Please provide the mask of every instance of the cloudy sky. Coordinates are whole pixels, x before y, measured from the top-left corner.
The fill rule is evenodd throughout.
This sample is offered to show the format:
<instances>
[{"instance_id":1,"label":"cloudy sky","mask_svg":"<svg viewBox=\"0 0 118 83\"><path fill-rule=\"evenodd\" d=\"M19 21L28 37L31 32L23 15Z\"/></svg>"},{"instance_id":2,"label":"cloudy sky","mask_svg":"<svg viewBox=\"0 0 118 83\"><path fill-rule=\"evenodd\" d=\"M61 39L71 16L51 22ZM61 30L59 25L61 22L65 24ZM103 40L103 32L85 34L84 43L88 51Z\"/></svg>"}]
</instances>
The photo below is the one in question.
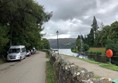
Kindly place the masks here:
<instances>
[{"instance_id":1,"label":"cloudy sky","mask_svg":"<svg viewBox=\"0 0 118 83\"><path fill-rule=\"evenodd\" d=\"M117 20L118 20L118 0L36 0L40 5L44 6L46 12L53 12L53 14L52 18L48 22L44 24L45 30L42 32L47 34L43 37L45 37L49 39L52 38L56 38L56 32L58 29L59 33L59 37L62 38L75 38L80 34L85 35L89 33L91 26L93 18L95 15L98 22L98 23L100 27L102 22L105 26L106 25L110 24L109 25L113 22Z\"/></svg>"}]
</instances>

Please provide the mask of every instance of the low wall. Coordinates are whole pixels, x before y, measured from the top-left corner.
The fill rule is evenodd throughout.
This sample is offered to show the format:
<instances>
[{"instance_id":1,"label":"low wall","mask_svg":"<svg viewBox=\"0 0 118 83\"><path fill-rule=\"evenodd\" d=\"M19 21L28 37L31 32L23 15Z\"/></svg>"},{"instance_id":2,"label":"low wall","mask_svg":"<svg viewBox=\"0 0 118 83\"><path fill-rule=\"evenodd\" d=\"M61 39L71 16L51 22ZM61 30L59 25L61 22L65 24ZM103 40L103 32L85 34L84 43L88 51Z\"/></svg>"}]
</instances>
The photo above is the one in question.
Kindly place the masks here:
<instances>
[{"instance_id":1,"label":"low wall","mask_svg":"<svg viewBox=\"0 0 118 83\"><path fill-rule=\"evenodd\" d=\"M112 79L106 78L102 78L98 79L94 77L94 73L92 72L88 72L87 69L79 67L72 63L65 61L64 60L60 55L53 53L55 52L50 52L50 61L53 65L54 70L56 78L55 76L55 78L57 82L55 83L112 83L111 80Z\"/></svg>"}]
</instances>

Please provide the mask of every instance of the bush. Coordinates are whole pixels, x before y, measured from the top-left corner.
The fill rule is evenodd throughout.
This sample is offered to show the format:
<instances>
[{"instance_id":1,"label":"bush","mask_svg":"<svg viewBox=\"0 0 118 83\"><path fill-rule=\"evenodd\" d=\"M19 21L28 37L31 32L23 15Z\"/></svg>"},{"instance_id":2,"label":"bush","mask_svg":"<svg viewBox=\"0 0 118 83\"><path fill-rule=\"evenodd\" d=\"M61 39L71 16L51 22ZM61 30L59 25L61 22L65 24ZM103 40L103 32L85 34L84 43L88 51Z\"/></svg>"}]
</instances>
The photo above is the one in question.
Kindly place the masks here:
<instances>
[{"instance_id":1,"label":"bush","mask_svg":"<svg viewBox=\"0 0 118 83\"><path fill-rule=\"evenodd\" d=\"M118 65L118 42L116 43L115 43L110 40L108 42L107 40L106 49L111 49L113 52L113 57L111 59L112 63Z\"/></svg>"},{"instance_id":2,"label":"bush","mask_svg":"<svg viewBox=\"0 0 118 83\"><path fill-rule=\"evenodd\" d=\"M108 61L106 56L104 55L100 52L87 52L87 55L89 59L92 59L99 62L102 62L106 63Z\"/></svg>"},{"instance_id":3,"label":"bush","mask_svg":"<svg viewBox=\"0 0 118 83\"><path fill-rule=\"evenodd\" d=\"M83 46L83 51L88 51L89 49L89 45L85 44Z\"/></svg>"}]
</instances>

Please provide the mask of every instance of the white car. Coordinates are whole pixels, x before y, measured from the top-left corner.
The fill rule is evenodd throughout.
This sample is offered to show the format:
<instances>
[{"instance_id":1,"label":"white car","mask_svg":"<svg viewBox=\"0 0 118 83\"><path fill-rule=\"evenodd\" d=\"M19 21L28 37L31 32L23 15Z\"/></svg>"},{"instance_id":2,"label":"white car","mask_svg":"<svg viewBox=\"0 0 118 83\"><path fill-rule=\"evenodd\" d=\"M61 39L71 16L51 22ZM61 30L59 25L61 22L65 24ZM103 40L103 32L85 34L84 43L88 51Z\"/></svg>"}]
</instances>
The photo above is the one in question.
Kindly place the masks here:
<instances>
[{"instance_id":1,"label":"white car","mask_svg":"<svg viewBox=\"0 0 118 83\"><path fill-rule=\"evenodd\" d=\"M31 53L29 49L26 54L26 56L31 56Z\"/></svg>"}]
</instances>

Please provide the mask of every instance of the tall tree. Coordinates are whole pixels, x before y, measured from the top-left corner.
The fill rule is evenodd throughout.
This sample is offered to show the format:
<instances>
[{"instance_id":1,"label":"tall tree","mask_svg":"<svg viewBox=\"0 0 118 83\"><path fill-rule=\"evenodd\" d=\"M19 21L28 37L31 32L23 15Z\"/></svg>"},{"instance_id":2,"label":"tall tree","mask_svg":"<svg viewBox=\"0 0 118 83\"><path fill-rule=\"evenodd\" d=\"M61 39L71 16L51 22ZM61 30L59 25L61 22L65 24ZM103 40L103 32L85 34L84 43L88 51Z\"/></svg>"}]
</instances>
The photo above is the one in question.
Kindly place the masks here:
<instances>
[{"instance_id":1,"label":"tall tree","mask_svg":"<svg viewBox=\"0 0 118 83\"><path fill-rule=\"evenodd\" d=\"M79 52L81 48L81 36L79 34L76 40L76 47Z\"/></svg>"},{"instance_id":2,"label":"tall tree","mask_svg":"<svg viewBox=\"0 0 118 83\"><path fill-rule=\"evenodd\" d=\"M0 25L1 23L0 28L5 28L4 27L5 25L8 33L2 33L7 37L9 41L7 43L10 41L11 45L23 44L27 46L25 47L31 48L35 46L36 48L40 48L41 47L40 42L41 44L41 38L42 36L40 32L43 30L42 27L43 23L47 22L50 18L52 14L50 13L46 13L44 10L43 6L40 5L33 0L0 0L0 12L3 12L1 13L0 14ZM1 30L3 29L0 29Z\"/></svg>"},{"instance_id":3,"label":"tall tree","mask_svg":"<svg viewBox=\"0 0 118 83\"><path fill-rule=\"evenodd\" d=\"M95 39L96 37L96 32L98 28L98 26L97 21L95 16L94 15L92 26L91 24L92 28L94 35L93 33L94 40L94 44L93 42L94 46L96 46L95 42L96 43Z\"/></svg>"},{"instance_id":4,"label":"tall tree","mask_svg":"<svg viewBox=\"0 0 118 83\"><path fill-rule=\"evenodd\" d=\"M42 48L45 49L50 49L50 45L48 40L44 38L40 41L42 41Z\"/></svg>"},{"instance_id":5,"label":"tall tree","mask_svg":"<svg viewBox=\"0 0 118 83\"><path fill-rule=\"evenodd\" d=\"M96 17L94 15L92 26L91 24L92 27L94 32L97 32L95 31L99 28L97 22Z\"/></svg>"},{"instance_id":6,"label":"tall tree","mask_svg":"<svg viewBox=\"0 0 118 83\"><path fill-rule=\"evenodd\" d=\"M2 52L3 54L4 49L6 45L9 41L9 39L7 35L9 30L8 30L6 26L4 26L0 25L0 56Z\"/></svg>"},{"instance_id":7,"label":"tall tree","mask_svg":"<svg viewBox=\"0 0 118 83\"><path fill-rule=\"evenodd\" d=\"M91 28L90 33L89 33L87 38L88 44L88 45L93 47L94 45L94 32L93 28Z\"/></svg>"}]
</instances>

